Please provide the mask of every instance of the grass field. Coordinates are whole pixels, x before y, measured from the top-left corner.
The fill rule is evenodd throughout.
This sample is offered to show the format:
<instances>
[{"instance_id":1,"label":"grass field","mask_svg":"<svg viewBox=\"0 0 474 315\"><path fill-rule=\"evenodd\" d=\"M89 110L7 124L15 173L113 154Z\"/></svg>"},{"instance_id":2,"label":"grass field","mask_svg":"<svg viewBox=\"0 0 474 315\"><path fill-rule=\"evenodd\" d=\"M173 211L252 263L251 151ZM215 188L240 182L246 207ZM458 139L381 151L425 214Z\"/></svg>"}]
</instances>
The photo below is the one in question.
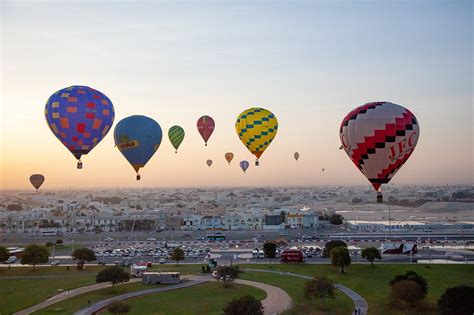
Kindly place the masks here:
<instances>
[{"instance_id":1,"label":"grass field","mask_svg":"<svg viewBox=\"0 0 474 315\"><path fill-rule=\"evenodd\" d=\"M318 301L309 302L304 299L303 294L303 290L306 280L294 277L283 276L267 273L249 272L240 273L240 278L265 283L279 287L286 291L291 296L293 303L293 308L284 314L291 315L304 314L308 315L315 314L340 314L346 315L350 314L353 309L353 303L351 299L340 291L336 290L336 295L335 299L326 299L322 304Z\"/></svg>"},{"instance_id":2,"label":"grass field","mask_svg":"<svg viewBox=\"0 0 474 315\"><path fill-rule=\"evenodd\" d=\"M77 271L74 267L70 267L68 271L65 266L45 267L37 267L36 271L32 271L32 267L13 267L9 270L6 268L0 268L0 314L8 314L31 306L49 298L59 292L59 290L65 290L87 285L94 284L96 274L105 267L101 266L87 266L85 270L81 271ZM154 271L160 270L163 271L169 270L178 271L183 275L200 272L200 265L158 265L150 269ZM25 277L25 279L10 279L7 277ZM41 278L45 276L54 276L54 278Z\"/></svg>"},{"instance_id":3,"label":"grass field","mask_svg":"<svg viewBox=\"0 0 474 315\"><path fill-rule=\"evenodd\" d=\"M259 289L250 286L234 284L228 288L223 288L222 284L214 282L211 282L201 285L173 291L159 293L133 299L127 301L131 306L131 314L141 315L146 314L152 314L156 315L163 314L183 315L188 314L204 314L209 315L216 314L221 314L224 306L230 300L246 295L251 295L260 300L265 298L265 292ZM109 314L107 311L101 314Z\"/></svg>"},{"instance_id":4,"label":"grass field","mask_svg":"<svg viewBox=\"0 0 474 315\"><path fill-rule=\"evenodd\" d=\"M163 286L161 285L146 285L140 282L136 283L125 284L117 286L113 289L109 288L98 290L83 294L52 305L49 307L32 314L62 314L60 315L72 314L76 311L83 308L88 306L88 302L89 300L93 303L115 296L123 294L130 292L148 289L155 287Z\"/></svg>"},{"instance_id":5,"label":"grass field","mask_svg":"<svg viewBox=\"0 0 474 315\"><path fill-rule=\"evenodd\" d=\"M312 276L317 275L324 275L328 276L336 282L347 286L362 295L367 301L369 305L369 312L373 314L401 314L400 311L395 311L389 308L387 301L387 297L389 292L388 282L397 274L402 274L409 270L413 270L421 275L427 280L429 288L427 297L414 312L417 314L431 314L436 313L436 302L440 295L444 292L446 288L461 284L474 286L474 265L433 265L427 266L414 264L410 265L402 264L379 264L372 268L368 265L353 265L348 268L348 273L341 275L337 273L337 269L329 265L311 265L241 265L240 268L259 268L293 272ZM249 277L242 275L242 278L252 279L253 273L249 273Z\"/></svg>"},{"instance_id":6,"label":"grass field","mask_svg":"<svg viewBox=\"0 0 474 315\"><path fill-rule=\"evenodd\" d=\"M429 314L436 313L436 301L446 288L462 284L474 286L474 265L436 265L376 264L374 269L367 265L353 265L348 268L348 273L343 275L337 274L337 269L329 265L241 265L240 268L259 268L293 272L312 276L317 275L327 275L336 282L347 286L362 295L368 301L370 313L388 315L401 313L389 308L387 301L389 290L388 283L395 275L404 273L409 270L413 270L425 277L429 286L428 295L414 312L418 314L422 313ZM77 271L72 266L68 271L63 265L54 267L39 267L36 272L31 271L31 267L6 269L0 267L0 313L6 314L23 309L44 300L57 293L59 289L68 289L95 283L95 274L104 267L100 266L90 266L84 271ZM328 300L324 306L319 305L313 302L309 303L303 299L303 287L305 280L286 276L282 276L253 272L249 272L241 275L243 279L259 281L281 287L293 297L294 309L288 314L310 314L317 308L321 313L340 314L349 314L353 306L351 299L338 292L335 300ZM184 274L199 273L202 265L161 265L153 268L155 270L177 270ZM83 306L89 298L82 296L66 302ZM106 292L91 296L91 300L105 298L110 290L105 289ZM132 290L141 288L135 286L141 284L128 284L119 290ZM24 279L8 279L8 277L19 277L29 277ZM52 278L41 278L44 276L60 276Z\"/></svg>"}]
</instances>

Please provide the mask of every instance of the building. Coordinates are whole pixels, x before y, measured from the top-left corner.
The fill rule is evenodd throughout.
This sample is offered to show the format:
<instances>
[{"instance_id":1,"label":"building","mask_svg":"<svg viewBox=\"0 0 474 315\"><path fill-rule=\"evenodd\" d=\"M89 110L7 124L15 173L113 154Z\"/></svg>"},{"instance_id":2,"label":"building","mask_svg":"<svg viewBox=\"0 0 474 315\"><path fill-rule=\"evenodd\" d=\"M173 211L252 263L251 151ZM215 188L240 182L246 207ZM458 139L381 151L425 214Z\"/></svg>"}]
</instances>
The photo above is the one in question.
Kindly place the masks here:
<instances>
[{"instance_id":1,"label":"building","mask_svg":"<svg viewBox=\"0 0 474 315\"><path fill-rule=\"evenodd\" d=\"M396 220L388 221L375 221L353 220L347 220L346 223L347 227L352 230L359 231L375 232L376 231L405 231L423 228L426 227L426 223L415 221L400 221Z\"/></svg>"},{"instance_id":2,"label":"building","mask_svg":"<svg viewBox=\"0 0 474 315\"><path fill-rule=\"evenodd\" d=\"M282 217L279 215L265 215L263 229L268 230L278 230L285 229L285 224L282 220Z\"/></svg>"}]
</instances>

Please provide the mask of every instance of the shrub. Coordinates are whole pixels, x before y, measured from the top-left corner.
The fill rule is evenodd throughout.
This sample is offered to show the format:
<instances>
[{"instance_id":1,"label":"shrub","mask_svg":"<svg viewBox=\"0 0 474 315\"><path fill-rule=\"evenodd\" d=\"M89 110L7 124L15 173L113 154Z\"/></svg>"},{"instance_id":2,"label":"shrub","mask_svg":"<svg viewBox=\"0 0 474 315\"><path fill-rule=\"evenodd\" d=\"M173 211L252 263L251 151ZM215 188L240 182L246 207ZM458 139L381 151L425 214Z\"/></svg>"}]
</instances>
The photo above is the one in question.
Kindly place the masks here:
<instances>
[{"instance_id":1,"label":"shrub","mask_svg":"<svg viewBox=\"0 0 474 315\"><path fill-rule=\"evenodd\" d=\"M224 315L263 315L263 307L260 301L256 299L252 296L248 295L249 296L244 296L237 299L231 301L224 307L223 312Z\"/></svg>"},{"instance_id":2,"label":"shrub","mask_svg":"<svg viewBox=\"0 0 474 315\"><path fill-rule=\"evenodd\" d=\"M443 294L438 301L438 310L440 314L445 315L470 315L474 314L474 287L462 285L456 287L448 288Z\"/></svg>"}]
</instances>

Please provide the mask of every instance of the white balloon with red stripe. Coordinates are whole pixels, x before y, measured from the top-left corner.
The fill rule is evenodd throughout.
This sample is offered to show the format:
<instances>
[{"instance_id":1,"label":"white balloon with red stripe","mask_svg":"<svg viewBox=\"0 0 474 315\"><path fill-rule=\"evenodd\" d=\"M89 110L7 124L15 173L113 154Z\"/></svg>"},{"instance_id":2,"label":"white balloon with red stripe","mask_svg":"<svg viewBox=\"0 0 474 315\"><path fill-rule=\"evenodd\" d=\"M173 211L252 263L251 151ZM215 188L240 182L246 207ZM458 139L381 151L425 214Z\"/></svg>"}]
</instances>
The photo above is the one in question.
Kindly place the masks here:
<instances>
[{"instance_id":1,"label":"white balloon with red stripe","mask_svg":"<svg viewBox=\"0 0 474 315\"><path fill-rule=\"evenodd\" d=\"M395 174L413 153L419 138L419 125L415 116L405 107L389 102L372 102L358 107L351 111L343 120L340 127L340 136L342 147L356 166L367 178L378 193L377 201L382 202L381 185L389 182Z\"/></svg>"}]
</instances>

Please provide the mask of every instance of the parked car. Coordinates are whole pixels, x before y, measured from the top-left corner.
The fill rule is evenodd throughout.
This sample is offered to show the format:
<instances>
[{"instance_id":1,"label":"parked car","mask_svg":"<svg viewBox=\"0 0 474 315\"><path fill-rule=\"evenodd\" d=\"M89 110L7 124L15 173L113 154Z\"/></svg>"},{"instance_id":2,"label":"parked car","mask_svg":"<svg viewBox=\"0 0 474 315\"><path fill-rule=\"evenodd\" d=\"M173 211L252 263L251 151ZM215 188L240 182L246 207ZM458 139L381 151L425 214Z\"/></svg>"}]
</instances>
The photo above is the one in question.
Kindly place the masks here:
<instances>
[{"instance_id":1,"label":"parked car","mask_svg":"<svg viewBox=\"0 0 474 315\"><path fill-rule=\"evenodd\" d=\"M163 258L162 257L159 261L159 264L165 264L166 260Z\"/></svg>"},{"instance_id":2,"label":"parked car","mask_svg":"<svg viewBox=\"0 0 474 315\"><path fill-rule=\"evenodd\" d=\"M55 266L60 264L60 261L58 260L54 260L51 262L51 266Z\"/></svg>"}]
</instances>

